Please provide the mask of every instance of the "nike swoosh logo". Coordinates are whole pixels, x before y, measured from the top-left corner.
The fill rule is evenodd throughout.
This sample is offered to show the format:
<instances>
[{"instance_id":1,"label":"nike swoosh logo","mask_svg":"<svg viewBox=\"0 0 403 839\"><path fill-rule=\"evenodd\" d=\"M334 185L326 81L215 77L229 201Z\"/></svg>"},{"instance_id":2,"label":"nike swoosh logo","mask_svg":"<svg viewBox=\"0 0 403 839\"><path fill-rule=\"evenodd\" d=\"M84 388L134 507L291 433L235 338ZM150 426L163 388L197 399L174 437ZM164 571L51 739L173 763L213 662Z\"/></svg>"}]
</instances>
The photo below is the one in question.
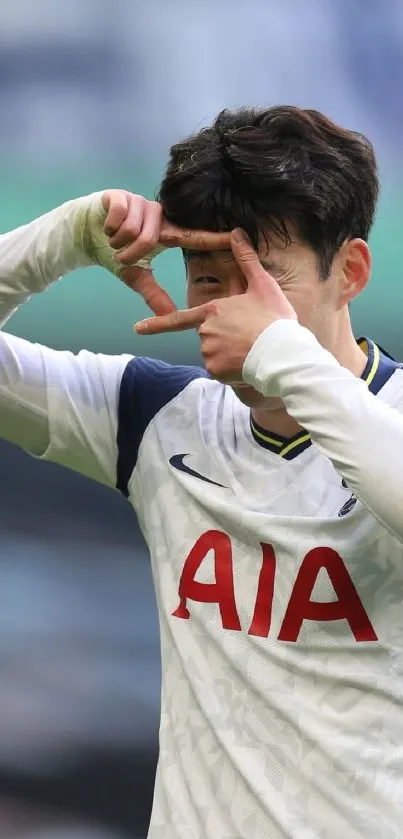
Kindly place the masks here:
<instances>
[{"instance_id":1,"label":"nike swoosh logo","mask_svg":"<svg viewBox=\"0 0 403 839\"><path fill-rule=\"evenodd\" d=\"M184 463L184 459L190 455L187 453L181 454L173 455L169 460L170 465L176 469L185 473L191 476L199 479L205 482L222 488L227 489L224 485L210 479L198 472L194 470L188 466Z\"/></svg>"}]
</instances>

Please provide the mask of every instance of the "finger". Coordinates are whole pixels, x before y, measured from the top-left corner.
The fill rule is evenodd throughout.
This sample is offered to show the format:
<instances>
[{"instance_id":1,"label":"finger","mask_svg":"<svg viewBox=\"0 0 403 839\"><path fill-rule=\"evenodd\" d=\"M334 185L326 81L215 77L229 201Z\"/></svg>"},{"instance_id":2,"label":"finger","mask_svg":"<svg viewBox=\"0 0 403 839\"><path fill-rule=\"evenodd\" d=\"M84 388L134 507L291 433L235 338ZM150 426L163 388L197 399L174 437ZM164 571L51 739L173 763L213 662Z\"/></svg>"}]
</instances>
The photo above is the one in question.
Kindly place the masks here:
<instances>
[{"instance_id":1,"label":"finger","mask_svg":"<svg viewBox=\"0 0 403 839\"><path fill-rule=\"evenodd\" d=\"M159 241L167 247L179 247L194 250L206 250L210 251L221 250L230 250L231 246L230 232L213 232L196 229L185 229L164 220L162 223Z\"/></svg>"},{"instance_id":2,"label":"finger","mask_svg":"<svg viewBox=\"0 0 403 839\"><path fill-rule=\"evenodd\" d=\"M162 217L162 207L156 202L149 202L147 201L145 205L145 211L142 225L137 237L133 237L122 244L129 244L116 256L119 263L128 265L136 263L139 259L143 258L152 252L159 241Z\"/></svg>"},{"instance_id":3,"label":"finger","mask_svg":"<svg viewBox=\"0 0 403 839\"><path fill-rule=\"evenodd\" d=\"M188 330L196 328L202 324L209 313L207 303L195 308L184 310L178 310L172 313L158 317L145 319L135 324L135 329L138 334L158 334Z\"/></svg>"},{"instance_id":4,"label":"finger","mask_svg":"<svg viewBox=\"0 0 403 839\"><path fill-rule=\"evenodd\" d=\"M235 259L248 283L248 289L259 287L264 283L266 288L268 284L270 275L265 270L262 266L257 252L254 248L247 234L241 228L237 228L231 232L231 248Z\"/></svg>"},{"instance_id":5,"label":"finger","mask_svg":"<svg viewBox=\"0 0 403 839\"><path fill-rule=\"evenodd\" d=\"M129 198L127 193L122 190L108 190L103 193L102 198L102 203L104 208L107 212L107 216L104 225L104 231L108 236L112 235L117 231L124 221L128 213L129 205Z\"/></svg>"},{"instance_id":6,"label":"finger","mask_svg":"<svg viewBox=\"0 0 403 839\"><path fill-rule=\"evenodd\" d=\"M265 298L274 294L276 299L281 292L278 283L262 265L258 254L246 233L241 228L237 228L231 232L231 246L233 255L247 282L247 286L246 293L255 293L261 298Z\"/></svg>"},{"instance_id":7,"label":"finger","mask_svg":"<svg viewBox=\"0 0 403 839\"><path fill-rule=\"evenodd\" d=\"M141 295L149 307L155 314L160 316L175 312L177 308L169 295L156 281L151 270L142 269L134 266L129 268L125 268L120 275L121 279L127 286Z\"/></svg>"},{"instance_id":8,"label":"finger","mask_svg":"<svg viewBox=\"0 0 403 839\"><path fill-rule=\"evenodd\" d=\"M110 239L109 243L113 249L120 249L132 243L139 235L143 227L146 211L146 206L147 202L140 196L130 196L128 210L126 217L123 222Z\"/></svg>"},{"instance_id":9,"label":"finger","mask_svg":"<svg viewBox=\"0 0 403 839\"><path fill-rule=\"evenodd\" d=\"M263 266L258 255L244 231L238 228L231 232L231 243L233 254L247 282L246 294L252 294L264 305L269 304L277 313L278 317L297 319L296 313L277 281Z\"/></svg>"}]
</instances>

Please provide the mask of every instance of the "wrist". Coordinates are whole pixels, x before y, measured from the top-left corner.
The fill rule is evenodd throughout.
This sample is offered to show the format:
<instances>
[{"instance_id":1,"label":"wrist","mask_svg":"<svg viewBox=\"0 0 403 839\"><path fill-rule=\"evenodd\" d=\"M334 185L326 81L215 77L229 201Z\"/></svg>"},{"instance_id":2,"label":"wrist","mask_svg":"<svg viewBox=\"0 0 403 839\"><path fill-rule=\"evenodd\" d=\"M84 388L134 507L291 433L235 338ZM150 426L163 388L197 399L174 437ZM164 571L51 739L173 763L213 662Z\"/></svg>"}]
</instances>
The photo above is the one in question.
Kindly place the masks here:
<instances>
[{"instance_id":1,"label":"wrist","mask_svg":"<svg viewBox=\"0 0 403 839\"><path fill-rule=\"evenodd\" d=\"M102 193L95 193L68 201L46 214L29 225L33 235L32 248L28 253L34 273L41 275L45 287L61 277L76 269L89 266L95 262L86 245L86 227L88 217L92 207L101 202Z\"/></svg>"},{"instance_id":2,"label":"wrist","mask_svg":"<svg viewBox=\"0 0 403 839\"><path fill-rule=\"evenodd\" d=\"M291 319L281 319L273 322L261 333L251 348L245 360L242 372L243 380L265 395L283 398L282 379L282 374L294 364L296 359L302 359L306 351L311 352L317 348L323 352L313 334L307 329L301 326L297 320Z\"/></svg>"},{"instance_id":3,"label":"wrist","mask_svg":"<svg viewBox=\"0 0 403 839\"><path fill-rule=\"evenodd\" d=\"M78 199L76 203L73 235L75 247L81 251L88 263L101 265L114 274L118 274L121 268L114 259L115 252L111 247L107 236L104 231L104 225L107 216L107 212L103 205L102 198L104 191L93 193Z\"/></svg>"}]
</instances>

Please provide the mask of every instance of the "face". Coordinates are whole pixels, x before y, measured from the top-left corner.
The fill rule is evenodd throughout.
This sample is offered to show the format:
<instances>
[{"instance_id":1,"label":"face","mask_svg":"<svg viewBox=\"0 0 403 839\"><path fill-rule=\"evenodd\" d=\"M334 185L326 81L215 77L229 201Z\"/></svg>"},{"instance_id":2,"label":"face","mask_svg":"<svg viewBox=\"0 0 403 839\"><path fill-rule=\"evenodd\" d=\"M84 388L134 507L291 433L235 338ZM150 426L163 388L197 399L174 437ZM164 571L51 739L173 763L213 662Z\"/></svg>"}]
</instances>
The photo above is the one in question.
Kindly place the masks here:
<instances>
[{"instance_id":1,"label":"face","mask_svg":"<svg viewBox=\"0 0 403 839\"><path fill-rule=\"evenodd\" d=\"M328 280L321 279L318 268L317 255L310 247L298 241L290 230L292 242L286 246L281 239L273 236L266 243L263 239L258 251L262 265L277 282L295 310L300 323L314 333L321 344L332 352L340 338L340 321L348 312L347 304L364 286L369 276L369 253L367 245L359 239L346 243L335 257ZM231 252L218 251L213 253L189 252L187 262L187 299L189 307L195 307L213 299L242 294L246 289L246 281ZM261 406L266 399L251 387L246 385L234 388L241 401L252 407Z\"/></svg>"}]
</instances>

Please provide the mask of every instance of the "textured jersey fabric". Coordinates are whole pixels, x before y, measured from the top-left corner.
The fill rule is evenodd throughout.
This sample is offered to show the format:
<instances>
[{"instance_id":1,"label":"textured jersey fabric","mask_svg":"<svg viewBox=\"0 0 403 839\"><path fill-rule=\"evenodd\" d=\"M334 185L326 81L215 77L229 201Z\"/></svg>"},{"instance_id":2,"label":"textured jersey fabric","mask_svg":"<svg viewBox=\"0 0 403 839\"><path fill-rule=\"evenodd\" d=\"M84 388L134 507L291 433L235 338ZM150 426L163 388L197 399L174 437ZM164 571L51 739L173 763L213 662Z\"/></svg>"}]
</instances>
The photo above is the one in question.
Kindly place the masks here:
<instances>
[{"instance_id":1,"label":"textured jersey fabric","mask_svg":"<svg viewBox=\"0 0 403 839\"><path fill-rule=\"evenodd\" d=\"M371 341L362 341L369 359L361 381L344 369L297 322L277 321L257 339L244 365L243 378L263 393L279 397L304 430L288 441L258 426L230 388L213 380L199 368L175 367L153 360L56 351L0 333L0 435L39 456L68 466L120 490L133 507L149 546L160 619L162 662L160 752L149 838L159 839L401 839L403 820L402 772L403 716L403 370ZM3 322L19 304L67 271L88 262L74 239L75 206L73 202L30 225L0 238L0 312Z\"/></svg>"},{"instance_id":2,"label":"textured jersey fabric","mask_svg":"<svg viewBox=\"0 0 403 839\"><path fill-rule=\"evenodd\" d=\"M398 838L403 820L400 760L403 738L402 584L403 570L402 519L393 513L402 501L393 484L402 474L402 451L384 467L390 485L382 484L375 451L382 446L384 409L402 433L403 371L398 366L367 341L369 359L363 382L354 382L366 408L369 397L374 424L380 407L379 433L373 438L375 486L369 463L351 461L350 440L354 420L344 426L332 432L331 397L312 407L313 422L318 422L320 446L305 432L286 442L251 424L249 413L229 388L204 376L196 369L170 367L145 359L131 360L122 380L119 437L121 441L118 482L135 509L151 553L160 620L163 676L160 748L150 838L223 837L231 839ZM384 524L362 503L361 494L371 501L378 491L387 493L378 506L382 514L389 504L392 515ZM344 436L348 462L340 472L320 447L332 445L342 452ZM388 438L384 456L391 457L396 439ZM325 367L327 383L334 366ZM356 482L349 487L343 473Z\"/></svg>"}]
</instances>

